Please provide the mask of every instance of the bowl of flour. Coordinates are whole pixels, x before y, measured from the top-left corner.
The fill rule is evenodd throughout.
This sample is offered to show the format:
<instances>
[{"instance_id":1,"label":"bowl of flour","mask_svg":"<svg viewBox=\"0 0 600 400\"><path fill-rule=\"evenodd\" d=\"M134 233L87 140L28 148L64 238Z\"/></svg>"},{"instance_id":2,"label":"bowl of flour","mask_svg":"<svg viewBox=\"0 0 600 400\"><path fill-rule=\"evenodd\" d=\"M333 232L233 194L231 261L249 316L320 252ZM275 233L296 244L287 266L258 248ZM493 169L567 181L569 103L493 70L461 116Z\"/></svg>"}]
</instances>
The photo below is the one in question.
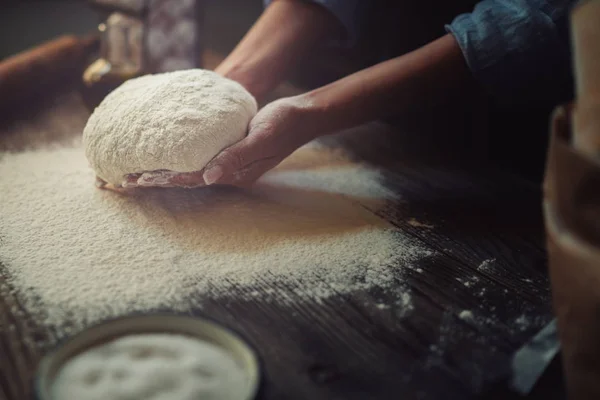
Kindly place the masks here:
<instances>
[{"instance_id":1,"label":"bowl of flour","mask_svg":"<svg viewBox=\"0 0 600 400\"><path fill-rule=\"evenodd\" d=\"M249 400L255 397L259 386L260 374L258 357L251 347L238 335L209 320L192 317L173 315L147 315L121 318L109 321L90 328L72 337L43 359L38 369L35 384L36 397L40 400L84 399L95 400L140 399L205 400Z\"/></svg>"}]
</instances>

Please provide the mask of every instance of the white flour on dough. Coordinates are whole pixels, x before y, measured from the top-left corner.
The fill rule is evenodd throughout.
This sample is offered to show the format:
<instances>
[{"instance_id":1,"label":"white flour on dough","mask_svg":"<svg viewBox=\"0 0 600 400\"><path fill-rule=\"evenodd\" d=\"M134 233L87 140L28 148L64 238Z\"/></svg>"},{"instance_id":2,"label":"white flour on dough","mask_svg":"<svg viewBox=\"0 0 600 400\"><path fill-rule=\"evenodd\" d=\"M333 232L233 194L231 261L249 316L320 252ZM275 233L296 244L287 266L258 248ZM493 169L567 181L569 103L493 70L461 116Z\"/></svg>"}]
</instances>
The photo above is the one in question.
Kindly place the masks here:
<instances>
[{"instance_id":1,"label":"white flour on dough","mask_svg":"<svg viewBox=\"0 0 600 400\"><path fill-rule=\"evenodd\" d=\"M202 170L207 163L223 149L240 140L246 135L248 124L257 111L257 104L253 96L239 84L208 70L192 69L145 76L129 80L109 94L94 111L86 124L83 136L86 155L97 176L112 184L122 184L125 175L147 171L164 170L187 172Z\"/></svg>"}]
</instances>

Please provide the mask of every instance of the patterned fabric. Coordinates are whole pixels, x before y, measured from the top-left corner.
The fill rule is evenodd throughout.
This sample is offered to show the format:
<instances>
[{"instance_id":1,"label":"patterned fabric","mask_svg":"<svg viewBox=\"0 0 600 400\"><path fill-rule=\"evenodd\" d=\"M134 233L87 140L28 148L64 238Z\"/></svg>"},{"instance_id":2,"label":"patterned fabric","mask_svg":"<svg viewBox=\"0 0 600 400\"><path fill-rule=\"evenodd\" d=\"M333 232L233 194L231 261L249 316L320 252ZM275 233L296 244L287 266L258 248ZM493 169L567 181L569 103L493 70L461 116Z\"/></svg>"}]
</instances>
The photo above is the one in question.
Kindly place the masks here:
<instances>
[{"instance_id":1,"label":"patterned fabric","mask_svg":"<svg viewBox=\"0 0 600 400\"><path fill-rule=\"evenodd\" d=\"M155 73L200 67L201 45L201 38L199 26L201 22L201 0L93 0L95 4L107 9L115 10L106 21L107 28L104 36L103 55L111 64L114 68L132 70L137 69L144 73ZM122 14L126 12L131 15Z\"/></svg>"},{"instance_id":2,"label":"patterned fabric","mask_svg":"<svg viewBox=\"0 0 600 400\"><path fill-rule=\"evenodd\" d=\"M525 101L541 100L553 95L549 89L570 79L570 53L568 27L568 17L570 8L577 0L484 0L477 4L472 13L459 15L446 28L456 39L462 51L466 61L475 78L495 97L506 103L517 103Z\"/></svg>"},{"instance_id":3,"label":"patterned fabric","mask_svg":"<svg viewBox=\"0 0 600 400\"><path fill-rule=\"evenodd\" d=\"M200 5L197 0L150 0L148 6L146 42L147 46L147 68L153 72L163 72L200 67L200 36L199 23Z\"/></svg>"},{"instance_id":4,"label":"patterned fabric","mask_svg":"<svg viewBox=\"0 0 600 400\"><path fill-rule=\"evenodd\" d=\"M119 12L115 12L110 15L105 24L106 28L104 32L102 47L102 57L106 59L113 68L123 71L141 71L143 66L143 25L140 19L123 14Z\"/></svg>"}]
</instances>

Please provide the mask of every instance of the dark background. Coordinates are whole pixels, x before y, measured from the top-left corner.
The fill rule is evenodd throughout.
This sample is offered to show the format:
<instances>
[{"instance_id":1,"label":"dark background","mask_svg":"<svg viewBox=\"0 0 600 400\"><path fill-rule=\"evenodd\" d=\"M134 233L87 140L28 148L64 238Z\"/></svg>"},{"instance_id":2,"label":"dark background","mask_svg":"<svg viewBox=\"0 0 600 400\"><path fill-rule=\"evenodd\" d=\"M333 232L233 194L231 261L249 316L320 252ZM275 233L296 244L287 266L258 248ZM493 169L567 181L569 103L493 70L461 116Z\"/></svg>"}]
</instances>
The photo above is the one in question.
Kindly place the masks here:
<instances>
[{"instance_id":1,"label":"dark background","mask_svg":"<svg viewBox=\"0 0 600 400\"><path fill-rule=\"evenodd\" d=\"M94 31L100 21L98 15L90 8L85 0L48 0L44 1L10 0L0 2L0 60L41 43L64 34L73 34L80 35ZM231 50L260 14L263 6L261 0L208 0L206 4L205 33L207 46L223 54Z\"/></svg>"}]
</instances>

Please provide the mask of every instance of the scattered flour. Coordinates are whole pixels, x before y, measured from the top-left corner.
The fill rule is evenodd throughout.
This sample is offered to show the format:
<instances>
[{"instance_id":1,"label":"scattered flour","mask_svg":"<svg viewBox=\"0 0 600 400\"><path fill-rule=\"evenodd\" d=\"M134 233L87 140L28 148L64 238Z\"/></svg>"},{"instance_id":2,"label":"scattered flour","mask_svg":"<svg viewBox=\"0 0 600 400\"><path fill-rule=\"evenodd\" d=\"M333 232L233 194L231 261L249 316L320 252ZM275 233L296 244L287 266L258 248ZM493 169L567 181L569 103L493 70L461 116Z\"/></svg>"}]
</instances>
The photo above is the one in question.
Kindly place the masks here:
<instances>
[{"instance_id":1,"label":"scattered flour","mask_svg":"<svg viewBox=\"0 0 600 400\"><path fill-rule=\"evenodd\" d=\"M411 293L407 291L400 294L399 298L396 302L396 313L397 317L402 318L406 316L414 310L414 305L412 302L412 298Z\"/></svg>"},{"instance_id":2,"label":"scattered flour","mask_svg":"<svg viewBox=\"0 0 600 400\"><path fill-rule=\"evenodd\" d=\"M412 218L408 220L408 224L414 227L418 227L431 229L435 227L435 226L428 224L423 223L419 221L414 218Z\"/></svg>"},{"instance_id":3,"label":"scattered flour","mask_svg":"<svg viewBox=\"0 0 600 400\"><path fill-rule=\"evenodd\" d=\"M496 260L497 259L487 259L489 260L484 260L477 268L478 271L487 272L491 272L493 269L493 265Z\"/></svg>"},{"instance_id":4,"label":"scattered flour","mask_svg":"<svg viewBox=\"0 0 600 400\"><path fill-rule=\"evenodd\" d=\"M236 400L246 398L250 389L248 376L230 355L215 345L184 336L169 334L141 334L122 337L92 348L76 356L67 362L59 372L51 386L52 398L56 400L71 399L107 400L128 399L178 399L182 400L213 399Z\"/></svg>"},{"instance_id":5,"label":"scattered flour","mask_svg":"<svg viewBox=\"0 0 600 400\"><path fill-rule=\"evenodd\" d=\"M462 310L458 315L460 319L465 320L471 320L473 319L473 315L472 311L468 310Z\"/></svg>"},{"instance_id":6,"label":"scattered flour","mask_svg":"<svg viewBox=\"0 0 600 400\"><path fill-rule=\"evenodd\" d=\"M336 154L317 148L301 149L249 191L224 187L193 189L139 189L120 192L96 189L93 175L80 146L0 155L0 185L2 212L0 216L0 258L5 274L30 312L37 314L45 324L60 325L66 320L82 324L131 312L165 308L184 311L201 304L205 297L249 296L285 297L288 290L308 300L317 300L339 294L376 287L391 287L402 275L403 267L431 253L364 208L364 204L378 205L391 195L380 184L378 171L342 159ZM406 294L399 300L409 308L410 296Z\"/></svg>"},{"instance_id":7,"label":"scattered flour","mask_svg":"<svg viewBox=\"0 0 600 400\"><path fill-rule=\"evenodd\" d=\"M528 315L523 314L518 317L514 321L517 326L518 329L522 331L523 330L527 329L531 323L531 322L527 316Z\"/></svg>"},{"instance_id":8,"label":"scattered flour","mask_svg":"<svg viewBox=\"0 0 600 400\"><path fill-rule=\"evenodd\" d=\"M455 278L455 279L466 287L472 287L479 282L479 278L476 276L471 276L469 277L459 277Z\"/></svg>"},{"instance_id":9,"label":"scattered flour","mask_svg":"<svg viewBox=\"0 0 600 400\"><path fill-rule=\"evenodd\" d=\"M458 277L456 278L455 279L466 287L470 287L471 285L472 284L468 281Z\"/></svg>"}]
</instances>

